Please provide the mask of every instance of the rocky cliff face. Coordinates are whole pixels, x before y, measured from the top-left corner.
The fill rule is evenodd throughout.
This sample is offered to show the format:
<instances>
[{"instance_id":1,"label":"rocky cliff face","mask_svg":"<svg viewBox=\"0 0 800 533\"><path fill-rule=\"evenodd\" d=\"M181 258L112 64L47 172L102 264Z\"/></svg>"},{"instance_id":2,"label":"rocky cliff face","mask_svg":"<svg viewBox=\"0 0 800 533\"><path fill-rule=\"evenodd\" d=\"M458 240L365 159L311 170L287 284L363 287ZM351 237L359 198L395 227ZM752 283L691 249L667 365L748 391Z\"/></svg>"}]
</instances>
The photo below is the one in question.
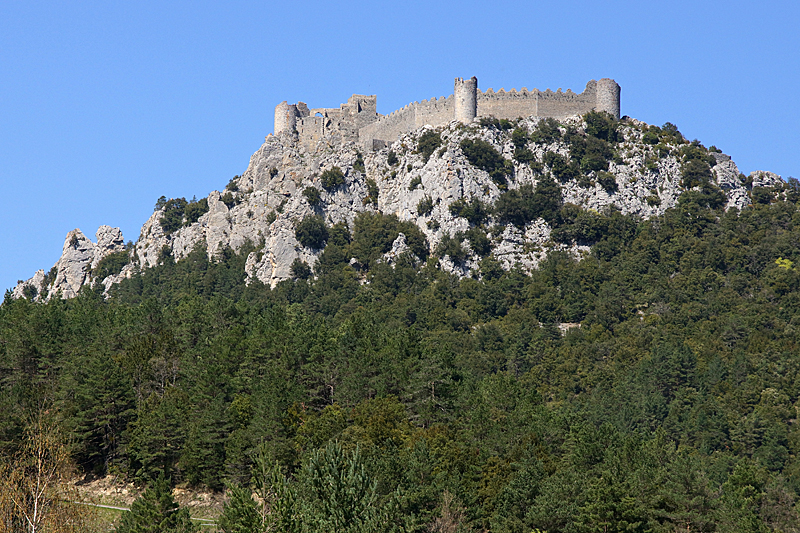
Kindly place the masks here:
<instances>
[{"instance_id":1,"label":"rocky cliff face","mask_svg":"<svg viewBox=\"0 0 800 533\"><path fill-rule=\"evenodd\" d=\"M420 139L434 129L427 126L401 137L391 148L362 154L355 144L327 141L307 150L291 132L268 137L251 159L247 170L232 182L224 194L214 190L206 199L208 210L194 222L184 219L182 228L166 232L161 222L169 206L157 209L143 227L139 238L129 253L129 262L117 273L98 279L96 269L101 259L124 248L120 230L103 226L97 231L97 245L90 241L77 229L68 234L61 258L47 275L41 269L32 278L19 284L13 291L14 297L29 296L44 300L59 292L64 298L74 296L81 286L102 283L105 289L144 268L155 267L167 252L180 261L197 246L204 246L211 259L227 247L238 250L248 242L258 246L248 257L243 277L273 286L291 276L291 265L297 258L312 266L321 251L302 246L295 237L296 224L308 215L322 215L328 224L346 222L352 229L355 216L362 211L379 211L415 223L426 236L432 252L443 239L468 230L471 223L452 212L451 205L458 200L480 200L491 207L505 190L537 185L545 175L556 175L556 158L566 162L577 158L569 138L586 137L586 119L576 116L561 123L555 135L535 137L540 119L522 119L512 128L491 124L465 126L456 122L435 130L441 142L427 159L418 149ZM563 172L557 182L563 202L599 212L612 209L646 218L658 215L675 205L681 193L694 184L684 182L688 142L679 136L658 138L647 124L626 118L618 124L612 155L605 163L607 171L582 168L578 173ZM550 240L552 226L541 217L520 227L490 217L487 225L492 255L507 269L517 265L526 270L534 268L551 250L562 249L578 257L589 249L585 242L557 243ZM728 208L740 209L749 204L751 188L781 186L779 175L758 171L745 178L728 156L695 145L711 169L711 184L724 192ZM506 180L498 180L469 161L461 144L464 139L485 141L506 159ZM441 267L465 277L477 269L480 258L466 239L466 257L454 262L447 254L440 258ZM325 170L342 169L344 183L327 189L320 180ZM320 202L312 206L303 191L311 186L320 191ZM399 236L387 260L404 251L405 242Z\"/></svg>"}]
</instances>

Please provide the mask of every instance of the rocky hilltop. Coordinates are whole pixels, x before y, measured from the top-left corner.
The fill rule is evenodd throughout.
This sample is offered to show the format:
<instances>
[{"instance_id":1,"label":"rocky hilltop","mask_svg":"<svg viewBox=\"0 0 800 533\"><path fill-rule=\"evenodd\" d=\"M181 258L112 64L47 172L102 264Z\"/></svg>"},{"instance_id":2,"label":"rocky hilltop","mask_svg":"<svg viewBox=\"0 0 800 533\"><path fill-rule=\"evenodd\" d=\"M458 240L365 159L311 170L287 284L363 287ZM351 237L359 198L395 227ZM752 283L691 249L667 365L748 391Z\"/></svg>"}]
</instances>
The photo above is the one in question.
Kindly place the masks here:
<instances>
[{"instance_id":1,"label":"rocky hilltop","mask_svg":"<svg viewBox=\"0 0 800 533\"><path fill-rule=\"evenodd\" d=\"M480 275L480 260L490 254L507 270L515 266L530 271L552 250L563 250L578 257L589 251L592 235L568 230L585 218L614 211L646 218L657 216L675 205L686 190L712 192L732 210L746 207L757 189L780 191L783 181L774 173L758 171L744 177L728 155L686 139L670 124L658 128L627 117L618 121L608 114L593 113L560 121L532 117L515 121L482 119L466 126L456 121L439 128L426 126L401 136L391 147L369 153L355 143L328 137L312 147L299 142L295 131L270 135L252 157L246 171L232 180L223 192L215 191L199 201L161 199L134 244L126 246L119 229L101 225L94 244L78 228L67 234L61 258L47 274L43 269L13 289L13 296L45 300L57 295L73 298L83 286L102 286L106 293L114 284L162 261L169 255L178 261L202 245L211 259L228 247L238 252L247 244L257 247L248 258L243 276L272 286L291 277L298 260L313 268L324 244L299 243L297 225L313 216L330 226L345 222L350 229L361 212L383 213L414 224L427 239L428 252L438 259L440 267L461 276ZM387 261L410 251L401 232L383 259ZM558 204L558 216L542 206L542 201Z\"/></svg>"}]
</instances>

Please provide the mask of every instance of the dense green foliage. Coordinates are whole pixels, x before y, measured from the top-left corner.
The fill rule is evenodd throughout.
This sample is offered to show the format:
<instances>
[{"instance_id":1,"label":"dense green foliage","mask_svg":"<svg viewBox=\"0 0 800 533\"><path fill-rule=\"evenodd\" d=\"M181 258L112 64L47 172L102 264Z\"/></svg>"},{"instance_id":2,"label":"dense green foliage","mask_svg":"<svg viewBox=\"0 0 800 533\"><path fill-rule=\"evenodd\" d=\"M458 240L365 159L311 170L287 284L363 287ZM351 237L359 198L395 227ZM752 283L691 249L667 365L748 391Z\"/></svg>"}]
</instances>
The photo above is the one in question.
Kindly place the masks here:
<instances>
[{"instance_id":1,"label":"dense green foliage","mask_svg":"<svg viewBox=\"0 0 800 533\"><path fill-rule=\"evenodd\" d=\"M331 190L343 185L345 181L343 171L338 167L335 166L330 169L324 170L320 176L320 184L326 189Z\"/></svg>"},{"instance_id":2,"label":"dense green foliage","mask_svg":"<svg viewBox=\"0 0 800 533\"><path fill-rule=\"evenodd\" d=\"M511 161L507 160L489 143L480 139L467 139L462 140L459 145L464 155L471 164L487 172L492 180L497 184L500 189L505 189L507 185L507 176L513 172L513 166Z\"/></svg>"},{"instance_id":3,"label":"dense green foliage","mask_svg":"<svg viewBox=\"0 0 800 533\"><path fill-rule=\"evenodd\" d=\"M321 194L318 188L311 186L307 186L303 191L303 195L306 199L308 203L311 207L315 207L319 205L321 201Z\"/></svg>"},{"instance_id":4,"label":"dense green foliage","mask_svg":"<svg viewBox=\"0 0 800 533\"><path fill-rule=\"evenodd\" d=\"M16 452L27 412L47 396L56 405L80 469L96 474L115 473L146 482L166 470L175 482L211 487L269 485L275 520L292 515L320 530L353 527L366 532L400 524L407 530L529 532L536 528L548 531L793 531L800 527L795 502L800 491L800 428L796 423L800 394L800 267L800 217L796 188L759 192L765 199L740 212L723 210L724 196L712 187L697 186L662 216L646 222L616 213L585 212L549 194L556 182L545 175L536 188L508 190L494 215L514 225L542 209L536 192L557 222L553 239L591 243L591 251L580 262L554 250L532 274L503 270L484 248L480 279L459 280L439 270L436 257L426 258L424 236L411 224L375 213L361 213L353 225L327 228L327 243L314 268L315 278L284 281L273 290L242 278L249 247L209 262L202 248L176 263L169 259L120 284L108 301L87 289L76 298L40 304L7 296L0 310L0 454ZM378 261L402 231L421 264L402 257L393 267ZM241 491L232 496L229 525L254 519L258 506ZM450 240L462 247L480 242L480 225ZM347 498L348 518L322 511ZM264 460L276 468L264 475Z\"/></svg>"},{"instance_id":5,"label":"dense green foliage","mask_svg":"<svg viewBox=\"0 0 800 533\"><path fill-rule=\"evenodd\" d=\"M440 134L433 130L427 130L419 137L417 145L416 152L422 155L424 162L427 162L435 150L442 144L442 140Z\"/></svg>"},{"instance_id":6,"label":"dense green foliage","mask_svg":"<svg viewBox=\"0 0 800 533\"><path fill-rule=\"evenodd\" d=\"M304 217L297 225L295 231L295 235L298 242L303 246L314 249L319 249L323 248L328 238L328 231L323 218L321 215L313 215Z\"/></svg>"},{"instance_id":7,"label":"dense green foliage","mask_svg":"<svg viewBox=\"0 0 800 533\"><path fill-rule=\"evenodd\" d=\"M195 533L200 529L191 522L188 511L184 508L179 508L178 504L173 499L169 482L162 473L142 494L120 518L120 522L116 529L116 533Z\"/></svg>"},{"instance_id":8,"label":"dense green foliage","mask_svg":"<svg viewBox=\"0 0 800 533\"><path fill-rule=\"evenodd\" d=\"M159 221L162 228L165 234L169 235L184 226L187 226L197 222L202 215L208 212L209 208L207 199L203 198L198 201L194 199L190 202L186 202L185 198L167 199L163 196L158 199L156 206L156 210L164 208L164 212ZM228 190L223 196L222 201L229 197L230 201L229 207L235 203L232 194Z\"/></svg>"},{"instance_id":9,"label":"dense green foliage","mask_svg":"<svg viewBox=\"0 0 800 533\"><path fill-rule=\"evenodd\" d=\"M118 275L122 269L130 260L130 256L128 250L122 250L117 252L113 252L107 255L102 259L98 263L92 271L93 277L102 280L111 275Z\"/></svg>"}]
</instances>

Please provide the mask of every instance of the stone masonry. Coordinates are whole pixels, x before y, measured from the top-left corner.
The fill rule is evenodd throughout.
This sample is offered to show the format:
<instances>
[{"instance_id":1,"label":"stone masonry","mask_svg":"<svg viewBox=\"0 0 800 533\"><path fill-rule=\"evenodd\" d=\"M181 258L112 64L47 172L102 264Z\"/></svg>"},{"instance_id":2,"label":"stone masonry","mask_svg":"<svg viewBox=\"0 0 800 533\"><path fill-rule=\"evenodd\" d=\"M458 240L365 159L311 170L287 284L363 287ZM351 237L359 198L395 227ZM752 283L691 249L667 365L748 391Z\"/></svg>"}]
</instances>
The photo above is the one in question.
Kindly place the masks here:
<instances>
[{"instance_id":1,"label":"stone masonry","mask_svg":"<svg viewBox=\"0 0 800 533\"><path fill-rule=\"evenodd\" d=\"M314 151L320 141L326 138L357 142L363 149L370 150L383 148L398 139L400 135L414 130L424 125L443 126L455 120L467 124L478 118L491 117L510 120L529 116L559 118L580 115L592 110L608 112L616 118L620 118L620 86L612 79L590 80L582 93L532 89L526 89L494 92L491 88L484 92L479 90L477 77L467 79L455 78L454 93L449 96L414 102L386 116L376 113L376 95L353 95L338 108L325 108L309 109L305 103L289 104L285 101L276 106L274 134L296 133L301 143L310 151Z\"/></svg>"}]
</instances>

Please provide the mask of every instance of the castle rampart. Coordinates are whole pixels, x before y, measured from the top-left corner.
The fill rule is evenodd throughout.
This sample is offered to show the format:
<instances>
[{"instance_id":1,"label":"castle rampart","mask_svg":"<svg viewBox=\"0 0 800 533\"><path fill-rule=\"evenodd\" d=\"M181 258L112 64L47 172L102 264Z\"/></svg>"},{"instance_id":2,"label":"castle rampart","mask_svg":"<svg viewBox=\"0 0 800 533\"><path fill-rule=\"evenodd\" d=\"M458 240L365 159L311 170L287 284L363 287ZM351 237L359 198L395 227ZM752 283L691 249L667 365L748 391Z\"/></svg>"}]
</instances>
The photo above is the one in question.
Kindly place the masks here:
<instances>
[{"instance_id":1,"label":"castle rampart","mask_svg":"<svg viewBox=\"0 0 800 533\"><path fill-rule=\"evenodd\" d=\"M582 93L533 89L526 89L494 92L491 88L482 93L477 86L477 78L473 77L469 79L455 78L454 93L450 96L414 102L383 117L376 112L376 96L353 95L339 109L327 108L309 109L304 103L288 104L284 101L275 109L275 134L297 132L300 141L310 149L326 137L339 135L342 139L356 141L366 149L375 149L388 145L401 135L425 125L442 126L454 120L470 124L475 118L488 117L511 120L521 117L535 116L562 119L569 116L581 115L593 110L608 112L616 118L620 117L620 87L613 79L590 80Z\"/></svg>"}]
</instances>

